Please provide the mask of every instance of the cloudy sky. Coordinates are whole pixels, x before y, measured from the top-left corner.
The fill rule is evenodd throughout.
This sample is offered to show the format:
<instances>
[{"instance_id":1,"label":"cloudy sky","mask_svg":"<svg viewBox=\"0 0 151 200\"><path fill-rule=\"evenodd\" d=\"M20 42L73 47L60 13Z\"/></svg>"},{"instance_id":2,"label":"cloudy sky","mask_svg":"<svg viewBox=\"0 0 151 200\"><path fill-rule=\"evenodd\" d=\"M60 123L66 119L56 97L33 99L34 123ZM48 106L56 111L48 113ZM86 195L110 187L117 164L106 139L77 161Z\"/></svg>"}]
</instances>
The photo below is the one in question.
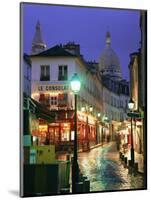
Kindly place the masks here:
<instances>
[{"instance_id":1,"label":"cloudy sky","mask_svg":"<svg viewBox=\"0 0 151 200\"><path fill-rule=\"evenodd\" d=\"M105 37L106 31L110 30L111 36L111 47L114 49L118 56L120 61L122 70L123 78L129 79L129 74L128 65L130 60L129 58L129 54L138 50L140 41L139 16L139 11L135 10L124 10L114 9L94 8L81 7L61 6L57 6L41 4L22 4L23 28L23 48L25 53L30 53L32 40L35 32L35 27L38 19L41 25L43 38L46 43L48 48L53 46L57 44L73 41L80 44L81 48L81 53L87 61L95 60L98 62L101 53L105 47Z\"/></svg>"}]
</instances>

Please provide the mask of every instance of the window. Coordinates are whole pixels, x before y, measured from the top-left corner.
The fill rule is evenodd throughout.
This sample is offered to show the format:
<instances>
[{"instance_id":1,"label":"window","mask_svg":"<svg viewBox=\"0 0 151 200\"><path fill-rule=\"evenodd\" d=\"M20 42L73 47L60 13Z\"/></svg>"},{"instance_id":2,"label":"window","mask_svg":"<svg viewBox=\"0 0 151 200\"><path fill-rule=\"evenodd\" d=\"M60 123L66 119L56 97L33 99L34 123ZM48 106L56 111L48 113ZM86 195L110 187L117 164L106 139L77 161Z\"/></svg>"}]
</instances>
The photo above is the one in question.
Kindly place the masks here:
<instances>
[{"instance_id":1,"label":"window","mask_svg":"<svg viewBox=\"0 0 151 200\"><path fill-rule=\"evenodd\" d=\"M66 65L64 66L59 66L58 79L59 80L67 80L68 79L67 75L68 73L68 69Z\"/></svg>"},{"instance_id":2,"label":"window","mask_svg":"<svg viewBox=\"0 0 151 200\"><path fill-rule=\"evenodd\" d=\"M40 66L41 68L40 77L40 81L49 81L50 79L50 66L48 65L44 65Z\"/></svg>"},{"instance_id":3,"label":"window","mask_svg":"<svg viewBox=\"0 0 151 200\"><path fill-rule=\"evenodd\" d=\"M40 94L39 102L44 105L48 107L50 106L50 99L49 94Z\"/></svg>"},{"instance_id":4,"label":"window","mask_svg":"<svg viewBox=\"0 0 151 200\"><path fill-rule=\"evenodd\" d=\"M58 101L57 96L51 96L50 101L50 102L52 106L56 106L58 103Z\"/></svg>"}]
</instances>

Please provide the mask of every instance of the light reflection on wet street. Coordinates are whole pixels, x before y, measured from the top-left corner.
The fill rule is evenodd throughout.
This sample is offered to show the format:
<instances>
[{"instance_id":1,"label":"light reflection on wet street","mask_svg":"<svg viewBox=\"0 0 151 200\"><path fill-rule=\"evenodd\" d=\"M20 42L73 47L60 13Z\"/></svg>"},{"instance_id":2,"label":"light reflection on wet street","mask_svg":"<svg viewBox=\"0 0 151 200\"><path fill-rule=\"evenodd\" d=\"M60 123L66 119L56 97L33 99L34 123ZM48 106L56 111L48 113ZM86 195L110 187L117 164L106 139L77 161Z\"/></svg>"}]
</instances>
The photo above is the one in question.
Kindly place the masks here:
<instances>
[{"instance_id":1,"label":"light reflection on wet street","mask_svg":"<svg viewBox=\"0 0 151 200\"><path fill-rule=\"evenodd\" d=\"M143 188L143 177L140 173L136 176L128 174L128 170L124 168L120 161L119 160L119 155L116 149L116 147L115 143L111 142L112 143L105 144L102 148L102 146L91 150L90 152L86 152L80 153L78 155L79 166L82 173L88 177L90 181L90 190L93 191L118 190L131 189L136 189Z\"/></svg>"}]
</instances>

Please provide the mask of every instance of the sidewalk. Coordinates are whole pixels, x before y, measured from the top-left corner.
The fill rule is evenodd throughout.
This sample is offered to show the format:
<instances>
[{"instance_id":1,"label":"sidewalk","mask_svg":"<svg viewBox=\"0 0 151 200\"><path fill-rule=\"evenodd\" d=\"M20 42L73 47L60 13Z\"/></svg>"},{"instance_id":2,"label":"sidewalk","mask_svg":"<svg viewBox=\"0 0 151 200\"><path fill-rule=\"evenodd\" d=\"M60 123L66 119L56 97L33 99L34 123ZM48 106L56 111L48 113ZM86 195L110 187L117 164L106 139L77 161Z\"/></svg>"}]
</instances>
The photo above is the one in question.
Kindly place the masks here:
<instances>
[{"instance_id":1,"label":"sidewalk","mask_svg":"<svg viewBox=\"0 0 151 200\"><path fill-rule=\"evenodd\" d=\"M73 154L74 153L62 152L57 152L56 155L56 159L62 160L66 160L66 156L68 155L72 156ZM90 150L94 149L101 146L107 145L109 142L108 143L106 142L102 143L104 144L101 143L90 147ZM78 153L84 153L82 149L80 149L79 148ZM88 152L90 151L85 151Z\"/></svg>"},{"instance_id":2,"label":"sidewalk","mask_svg":"<svg viewBox=\"0 0 151 200\"><path fill-rule=\"evenodd\" d=\"M143 154L138 154L136 151L135 153L135 162L138 163L138 170L140 173L144 173L144 163ZM130 148L126 154L125 152L125 155L129 161L131 158L131 153Z\"/></svg>"},{"instance_id":3,"label":"sidewalk","mask_svg":"<svg viewBox=\"0 0 151 200\"><path fill-rule=\"evenodd\" d=\"M128 168L125 168L123 164L119 158L119 152L117 149L116 143L114 141L105 144L101 147L95 148L89 152L80 153L78 158L79 160L79 166L82 173L88 177L90 181L90 190L93 191L119 190L144 188L144 178L143 174L139 173L134 176L133 174L129 174L128 172Z\"/></svg>"}]
</instances>

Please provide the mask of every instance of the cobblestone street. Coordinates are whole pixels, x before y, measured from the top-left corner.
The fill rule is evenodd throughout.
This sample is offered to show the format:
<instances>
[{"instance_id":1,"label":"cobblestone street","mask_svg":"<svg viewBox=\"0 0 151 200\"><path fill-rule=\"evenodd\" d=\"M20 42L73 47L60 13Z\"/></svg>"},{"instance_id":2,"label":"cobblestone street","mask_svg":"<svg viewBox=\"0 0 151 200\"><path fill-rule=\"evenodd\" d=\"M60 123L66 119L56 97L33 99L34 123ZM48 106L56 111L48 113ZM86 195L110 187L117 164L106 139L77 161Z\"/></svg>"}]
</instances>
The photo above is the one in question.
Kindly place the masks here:
<instances>
[{"instance_id":1,"label":"cobblestone street","mask_svg":"<svg viewBox=\"0 0 151 200\"><path fill-rule=\"evenodd\" d=\"M119 160L119 156L115 143L112 142L91 150L90 152L86 153L79 153L78 157L79 163L80 168L83 174L87 176L90 180L90 190L93 191L117 190L136 189L140 189L144 187L143 184L144 180L143 179L143 174L139 174L136 176L128 174L128 169L124 168L120 161Z\"/></svg>"}]
</instances>

